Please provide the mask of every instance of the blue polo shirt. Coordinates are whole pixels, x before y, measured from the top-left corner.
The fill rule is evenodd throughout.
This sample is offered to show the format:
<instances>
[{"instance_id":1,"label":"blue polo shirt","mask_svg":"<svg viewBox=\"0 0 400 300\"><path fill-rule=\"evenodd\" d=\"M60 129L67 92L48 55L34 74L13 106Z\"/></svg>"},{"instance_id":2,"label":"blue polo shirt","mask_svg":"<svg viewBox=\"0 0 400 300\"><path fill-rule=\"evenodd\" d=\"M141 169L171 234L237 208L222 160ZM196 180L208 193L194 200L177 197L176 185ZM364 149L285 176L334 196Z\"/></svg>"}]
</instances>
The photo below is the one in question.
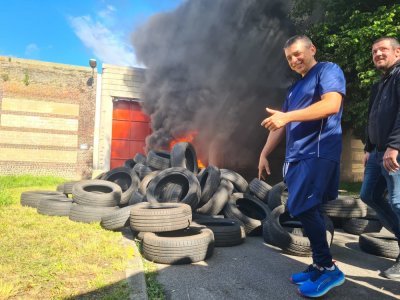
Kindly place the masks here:
<instances>
[{"instance_id":1,"label":"blue polo shirt","mask_svg":"<svg viewBox=\"0 0 400 300\"><path fill-rule=\"evenodd\" d=\"M343 104L339 112L324 119L314 121L300 122L292 122L286 125L286 162L292 162L314 157L319 157L339 162L342 148L341 125L341 119L343 108ZM282 110L286 112L305 108L321 100L321 96L329 92L338 92L344 96L346 92L346 84L343 72L338 65L330 62L319 62L312 67L304 77L297 81L290 87Z\"/></svg>"}]
</instances>

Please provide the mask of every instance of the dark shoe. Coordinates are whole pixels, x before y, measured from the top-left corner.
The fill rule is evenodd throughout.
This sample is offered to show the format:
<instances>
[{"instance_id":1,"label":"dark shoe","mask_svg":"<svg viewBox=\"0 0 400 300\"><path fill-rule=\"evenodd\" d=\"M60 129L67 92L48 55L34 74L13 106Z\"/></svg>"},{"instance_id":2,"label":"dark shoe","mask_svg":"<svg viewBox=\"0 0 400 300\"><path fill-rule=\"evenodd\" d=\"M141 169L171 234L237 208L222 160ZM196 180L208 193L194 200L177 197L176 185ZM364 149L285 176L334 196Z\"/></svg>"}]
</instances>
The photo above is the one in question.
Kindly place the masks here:
<instances>
[{"instance_id":1,"label":"dark shoe","mask_svg":"<svg viewBox=\"0 0 400 300\"><path fill-rule=\"evenodd\" d=\"M340 271L335 264L333 270L328 270L325 268L321 271L316 274L316 276L312 276L311 278L298 287L298 291L301 295L306 297L315 298L323 296L333 288L339 286L343 284L345 280L344 274Z\"/></svg>"},{"instance_id":2,"label":"dark shoe","mask_svg":"<svg viewBox=\"0 0 400 300\"><path fill-rule=\"evenodd\" d=\"M397 260L397 261L393 266L386 270L382 272L382 276L383 276L389 279L397 281L400 281L400 261Z\"/></svg>"}]
</instances>

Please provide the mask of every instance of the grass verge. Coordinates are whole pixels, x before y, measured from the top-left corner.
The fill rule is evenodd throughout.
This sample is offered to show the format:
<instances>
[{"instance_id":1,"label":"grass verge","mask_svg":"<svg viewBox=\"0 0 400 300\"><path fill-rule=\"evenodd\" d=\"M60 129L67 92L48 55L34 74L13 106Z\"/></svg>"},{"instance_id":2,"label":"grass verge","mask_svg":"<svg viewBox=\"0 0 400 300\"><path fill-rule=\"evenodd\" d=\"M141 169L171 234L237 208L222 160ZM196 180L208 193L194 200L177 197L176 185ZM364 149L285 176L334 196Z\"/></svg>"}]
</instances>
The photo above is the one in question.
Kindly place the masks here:
<instances>
[{"instance_id":1,"label":"grass verge","mask_svg":"<svg viewBox=\"0 0 400 300\"><path fill-rule=\"evenodd\" d=\"M19 201L21 192L29 190L45 189L56 190L56 185L65 181L59 178L49 177L19 176L0 176L0 299L129 299L129 287L125 279L126 263L133 250L123 245L121 233L108 231L101 228L99 224L89 224L72 222L66 217L51 217L38 214L35 209L20 206Z\"/></svg>"}]
</instances>

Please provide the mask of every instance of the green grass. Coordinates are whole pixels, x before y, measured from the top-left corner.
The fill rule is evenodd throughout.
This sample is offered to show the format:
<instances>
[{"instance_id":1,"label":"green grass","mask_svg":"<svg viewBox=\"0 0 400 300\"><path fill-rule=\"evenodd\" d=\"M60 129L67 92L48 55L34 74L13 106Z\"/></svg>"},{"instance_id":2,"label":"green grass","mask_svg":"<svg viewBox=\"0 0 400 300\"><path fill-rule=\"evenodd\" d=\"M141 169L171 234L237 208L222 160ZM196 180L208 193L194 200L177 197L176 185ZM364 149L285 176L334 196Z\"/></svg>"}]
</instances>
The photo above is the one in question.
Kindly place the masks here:
<instances>
[{"instance_id":1,"label":"green grass","mask_svg":"<svg viewBox=\"0 0 400 300\"><path fill-rule=\"evenodd\" d=\"M157 268L155 264L144 259L143 260L143 265L145 273L145 277L147 288L147 292L149 300L162 300L166 299L165 297L164 290L162 286L156 279L157 272Z\"/></svg>"},{"instance_id":2,"label":"green grass","mask_svg":"<svg viewBox=\"0 0 400 300\"><path fill-rule=\"evenodd\" d=\"M338 189L346 191L345 194L350 195L359 195L362 183L363 182L341 182Z\"/></svg>"},{"instance_id":3,"label":"green grass","mask_svg":"<svg viewBox=\"0 0 400 300\"><path fill-rule=\"evenodd\" d=\"M64 179L52 177L16 176L0 176L0 299L129 299L129 288L125 278L125 271L128 258L133 255L133 248L123 246L121 233L108 231L101 228L99 224L89 224L72 222L66 217L51 217L38 214L34 208L23 207L19 205L21 192L29 190L55 190L57 184L64 182Z\"/></svg>"},{"instance_id":4,"label":"green grass","mask_svg":"<svg viewBox=\"0 0 400 300\"><path fill-rule=\"evenodd\" d=\"M43 176L23 175L17 176L0 176L0 190L19 187L45 186L55 186L66 181L65 179L57 177L49 176Z\"/></svg>"}]
</instances>

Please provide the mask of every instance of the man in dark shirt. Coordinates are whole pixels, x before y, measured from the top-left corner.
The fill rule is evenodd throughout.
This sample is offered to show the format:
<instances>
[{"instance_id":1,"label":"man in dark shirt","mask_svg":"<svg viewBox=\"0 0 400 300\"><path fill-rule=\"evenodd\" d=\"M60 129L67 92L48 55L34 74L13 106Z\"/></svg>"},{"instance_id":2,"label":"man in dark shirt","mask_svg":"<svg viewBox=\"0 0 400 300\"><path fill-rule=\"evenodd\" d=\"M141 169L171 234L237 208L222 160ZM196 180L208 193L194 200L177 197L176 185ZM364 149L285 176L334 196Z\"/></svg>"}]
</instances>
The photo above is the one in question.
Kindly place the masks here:
<instances>
[{"instance_id":1,"label":"man in dark shirt","mask_svg":"<svg viewBox=\"0 0 400 300\"><path fill-rule=\"evenodd\" d=\"M372 56L375 67L383 73L379 82L372 87L370 100L364 162L365 167L364 178L360 194L361 198L365 203L374 208L383 224L396 235L400 241L400 167L399 163L400 135L400 43L393 37L382 37L374 42L372 46ZM400 255L393 266L387 270L382 272L383 276L391 279L400 281ZM386 200L384 194L387 187L388 196Z\"/></svg>"}]
</instances>

